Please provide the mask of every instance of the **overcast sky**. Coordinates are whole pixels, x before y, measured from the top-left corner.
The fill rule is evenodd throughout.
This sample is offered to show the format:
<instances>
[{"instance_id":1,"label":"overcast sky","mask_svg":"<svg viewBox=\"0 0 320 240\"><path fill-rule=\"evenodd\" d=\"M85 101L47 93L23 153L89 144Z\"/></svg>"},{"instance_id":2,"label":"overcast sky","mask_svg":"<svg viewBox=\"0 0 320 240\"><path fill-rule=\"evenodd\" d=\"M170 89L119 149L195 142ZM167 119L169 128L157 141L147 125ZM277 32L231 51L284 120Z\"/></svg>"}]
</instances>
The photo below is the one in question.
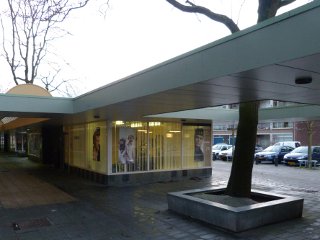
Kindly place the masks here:
<instances>
[{"instance_id":1,"label":"overcast sky","mask_svg":"<svg viewBox=\"0 0 320 240\"><path fill-rule=\"evenodd\" d=\"M64 70L59 77L67 79L77 79L78 95L122 78L211 42L230 34L222 24L216 23L200 15L181 12L173 7L164 0L109 0L109 7L103 4L104 0L91 0L88 6L73 13L64 26L72 34L56 41L52 49L59 57L60 61L64 64ZM216 12L221 13L233 18L242 30L256 23L257 15L257 6L258 0L194 0L196 4L205 6ZM2 78L0 89L5 91L13 85L8 67L2 62L0 66ZM292 4L281 12L303 5L311 0L298 0ZM103 10L104 14L99 14L99 10Z\"/></svg>"}]
</instances>

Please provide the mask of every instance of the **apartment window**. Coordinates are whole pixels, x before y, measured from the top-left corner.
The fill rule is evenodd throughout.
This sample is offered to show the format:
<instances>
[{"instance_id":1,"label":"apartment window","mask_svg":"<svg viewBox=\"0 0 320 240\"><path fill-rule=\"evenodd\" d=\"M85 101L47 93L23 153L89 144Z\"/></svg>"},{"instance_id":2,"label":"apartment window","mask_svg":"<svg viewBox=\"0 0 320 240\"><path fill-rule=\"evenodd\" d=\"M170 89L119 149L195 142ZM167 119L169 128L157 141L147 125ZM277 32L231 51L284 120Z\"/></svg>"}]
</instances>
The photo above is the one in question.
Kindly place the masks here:
<instances>
[{"instance_id":1,"label":"apartment window","mask_svg":"<svg viewBox=\"0 0 320 240\"><path fill-rule=\"evenodd\" d=\"M259 130L269 130L270 128L270 123L259 123L257 127Z\"/></svg>"},{"instance_id":2,"label":"apartment window","mask_svg":"<svg viewBox=\"0 0 320 240\"><path fill-rule=\"evenodd\" d=\"M275 129L284 128L293 128L293 123L291 122L274 122L273 124L273 128Z\"/></svg>"},{"instance_id":3,"label":"apartment window","mask_svg":"<svg viewBox=\"0 0 320 240\"><path fill-rule=\"evenodd\" d=\"M273 140L272 138L273 143L280 142L289 141L293 141L293 135L291 134L275 134L272 136Z\"/></svg>"},{"instance_id":4,"label":"apartment window","mask_svg":"<svg viewBox=\"0 0 320 240\"><path fill-rule=\"evenodd\" d=\"M213 130L218 131L223 131L227 130L227 125L225 124L219 124L217 125L213 124Z\"/></svg>"}]
</instances>

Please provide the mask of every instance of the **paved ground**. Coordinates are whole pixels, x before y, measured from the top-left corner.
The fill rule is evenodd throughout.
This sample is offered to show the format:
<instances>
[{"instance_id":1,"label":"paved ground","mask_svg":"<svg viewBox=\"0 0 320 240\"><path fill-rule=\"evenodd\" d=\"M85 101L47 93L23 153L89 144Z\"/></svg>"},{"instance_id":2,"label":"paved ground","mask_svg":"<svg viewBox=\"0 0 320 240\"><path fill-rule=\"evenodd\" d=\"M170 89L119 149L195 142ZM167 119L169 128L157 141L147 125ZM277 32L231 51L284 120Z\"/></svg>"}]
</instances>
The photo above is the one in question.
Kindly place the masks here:
<instances>
[{"instance_id":1,"label":"paved ground","mask_svg":"<svg viewBox=\"0 0 320 240\"><path fill-rule=\"evenodd\" d=\"M44 168L23 158L8 157L0 156L0 196L6 195L6 202L0 197L0 240L22 239L43 240L71 240L134 239L154 239L158 240L171 239L263 239L267 240L274 239L320 239L320 188L319 184L320 170L310 170L279 165L278 167L264 164L254 166L253 188L272 192L297 196L305 198L303 218L267 226L236 234L224 231L191 219L167 211L166 192L213 186L226 186L231 164L219 161L214 162L213 176L209 178L176 182L150 184L142 186L128 187L108 187L94 183L48 168ZM17 190L22 189L27 197L22 195L8 194L13 189ZM56 193L61 199L50 202L52 192ZM47 199L47 201L31 201L38 195L39 199ZM17 204L7 205L11 197ZM24 206L22 202L29 200L29 204ZM34 195L30 194L34 189L38 189ZM47 186L40 189L38 185Z\"/></svg>"}]
</instances>

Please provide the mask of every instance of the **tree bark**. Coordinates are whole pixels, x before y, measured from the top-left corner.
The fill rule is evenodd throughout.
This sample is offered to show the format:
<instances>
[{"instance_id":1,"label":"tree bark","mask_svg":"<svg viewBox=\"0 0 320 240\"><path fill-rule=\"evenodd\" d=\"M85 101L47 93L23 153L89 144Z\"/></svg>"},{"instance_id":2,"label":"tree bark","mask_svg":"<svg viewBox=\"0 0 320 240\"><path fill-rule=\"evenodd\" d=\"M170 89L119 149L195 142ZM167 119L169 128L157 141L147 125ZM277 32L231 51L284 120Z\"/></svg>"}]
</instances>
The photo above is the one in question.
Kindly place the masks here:
<instances>
[{"instance_id":1,"label":"tree bark","mask_svg":"<svg viewBox=\"0 0 320 240\"><path fill-rule=\"evenodd\" d=\"M308 165L305 167L311 168L312 166L311 159L312 161L312 145L313 129L313 121L309 121L307 122L306 123L307 130L308 142L308 161L306 165Z\"/></svg>"},{"instance_id":2,"label":"tree bark","mask_svg":"<svg viewBox=\"0 0 320 240\"><path fill-rule=\"evenodd\" d=\"M192 6L187 6L180 3L175 0L165 0L169 3L178 9L185 12L194 13L199 13L204 15L214 21L219 22L223 24L229 29L231 33L234 33L241 30L239 28L232 19L224 15L213 12L207 8L200 6L194 4L189 1L185 1Z\"/></svg>"},{"instance_id":3,"label":"tree bark","mask_svg":"<svg viewBox=\"0 0 320 240\"><path fill-rule=\"evenodd\" d=\"M227 187L226 194L236 197L250 197L251 191L251 184L253 163L253 159L255 151L257 129L258 119L258 102L248 102L240 104L239 113L239 122L238 126L236 144L230 178Z\"/></svg>"},{"instance_id":4,"label":"tree bark","mask_svg":"<svg viewBox=\"0 0 320 240\"><path fill-rule=\"evenodd\" d=\"M245 197L249 198L251 194L252 176L252 172L256 142L259 102L252 102L248 103L240 103L239 114L239 120L237 134L237 138L231 173L228 183L226 193L231 196L238 197ZM296 0L259 0L258 17L258 23L275 16L278 9L295 1Z\"/></svg>"},{"instance_id":5,"label":"tree bark","mask_svg":"<svg viewBox=\"0 0 320 240\"><path fill-rule=\"evenodd\" d=\"M259 0L258 15L258 21L256 22L261 22L270 18L274 17L276 14L278 9L292 3L296 1L297 0Z\"/></svg>"}]
</instances>

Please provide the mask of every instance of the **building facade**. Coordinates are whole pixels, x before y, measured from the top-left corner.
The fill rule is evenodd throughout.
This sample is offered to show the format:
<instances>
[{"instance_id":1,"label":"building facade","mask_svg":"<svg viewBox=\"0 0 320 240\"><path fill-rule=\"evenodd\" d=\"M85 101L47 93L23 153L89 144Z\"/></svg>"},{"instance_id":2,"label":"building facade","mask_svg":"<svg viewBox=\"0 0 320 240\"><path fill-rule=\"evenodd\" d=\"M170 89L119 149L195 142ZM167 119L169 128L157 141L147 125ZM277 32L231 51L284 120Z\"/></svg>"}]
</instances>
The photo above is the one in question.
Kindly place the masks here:
<instances>
[{"instance_id":1,"label":"building facade","mask_svg":"<svg viewBox=\"0 0 320 240\"><path fill-rule=\"evenodd\" d=\"M311 144L316 146L320 146L320 120L312 120L314 121L309 121L295 122L294 125L294 138L301 142L302 145L308 145L309 138L309 134L311 134ZM311 122L311 126L310 124Z\"/></svg>"},{"instance_id":2,"label":"building facade","mask_svg":"<svg viewBox=\"0 0 320 240\"><path fill-rule=\"evenodd\" d=\"M206 176L211 175L211 153L212 131L210 123L195 123L140 121L99 121L88 123L50 127L33 128L24 137L26 144L24 151L32 159L58 167L108 185L122 185L175 180L197 176ZM9 131L8 135L10 143L10 151L16 152L20 146L21 136L14 131Z\"/></svg>"},{"instance_id":3,"label":"building facade","mask_svg":"<svg viewBox=\"0 0 320 240\"><path fill-rule=\"evenodd\" d=\"M178 122L118 121L113 121L109 122L103 121L84 124L64 126L64 156L65 164L74 171L82 170L97 173L105 176L105 182L109 185L113 185L144 182L165 181L198 175L211 175L211 124L183 124Z\"/></svg>"},{"instance_id":4,"label":"building facade","mask_svg":"<svg viewBox=\"0 0 320 240\"><path fill-rule=\"evenodd\" d=\"M294 123L290 122L278 122L258 123L257 140L257 144L265 148L277 142L284 141L291 141L295 140L299 141L294 134L295 132ZM230 144L234 144L236 138L236 134L237 124L221 123L216 123L218 124L213 123L213 145L222 142Z\"/></svg>"},{"instance_id":5,"label":"building facade","mask_svg":"<svg viewBox=\"0 0 320 240\"><path fill-rule=\"evenodd\" d=\"M13 92L9 94L0 94L0 108L2 117L13 117L18 118L11 123L0 123L2 135L1 145L4 150L25 152L30 156L46 163L55 165L108 184L148 182L153 181L174 180L180 177L189 177L195 174L211 174L211 158L209 154L212 142L211 118L206 118L198 112L191 117L181 116L179 112L253 101L263 101L267 99L276 99L282 102L299 102L307 105L279 111L270 111L265 119L284 119L300 118L307 119L314 119L320 116L320 100L318 74L320 54L320 35L318 31L314 31L319 25L318 17L320 12L319 2L316 1L294 11L259 24L221 39L97 89L74 98L54 98L49 95ZM293 135L290 123L286 122L273 125L264 125L259 127L258 142L265 146L275 141L288 140ZM297 79L306 76L311 80L309 87L297 83ZM236 132L227 127L224 133L218 132L222 136L235 136ZM218 120L225 121L227 115L215 116ZM200 148L199 139L205 142L205 148ZM248 52L248 48L238 46L250 46L255 50ZM175 113L173 117L163 116L167 113ZM270 136L266 131L274 131ZM216 120L212 126L217 126Z\"/></svg>"},{"instance_id":6,"label":"building facade","mask_svg":"<svg viewBox=\"0 0 320 240\"><path fill-rule=\"evenodd\" d=\"M290 121L282 121L281 120L277 121L259 122L257 128L257 138L256 143L264 148L265 148L277 142L298 140L295 137L295 127L294 122ZM213 144L216 144L222 142L230 144L234 144L236 137L237 122L218 122L213 124ZM293 104L289 102L284 102L272 100L264 100L259 103L261 109L267 109L281 107L287 107ZM229 105L223 106L223 108L230 109L238 109L238 104Z\"/></svg>"}]
</instances>

